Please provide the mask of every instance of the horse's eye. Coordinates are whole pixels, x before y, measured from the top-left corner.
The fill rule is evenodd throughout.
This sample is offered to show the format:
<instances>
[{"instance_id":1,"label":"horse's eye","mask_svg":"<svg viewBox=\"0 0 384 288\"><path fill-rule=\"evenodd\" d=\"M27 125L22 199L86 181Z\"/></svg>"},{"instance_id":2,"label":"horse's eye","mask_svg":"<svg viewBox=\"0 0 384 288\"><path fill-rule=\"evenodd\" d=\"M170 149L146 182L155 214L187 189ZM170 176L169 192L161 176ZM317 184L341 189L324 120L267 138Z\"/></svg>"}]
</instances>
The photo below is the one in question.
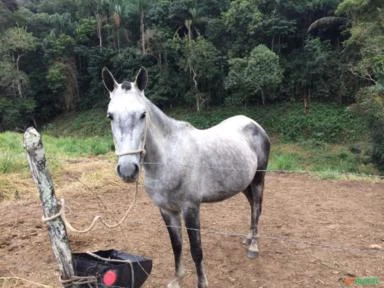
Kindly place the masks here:
<instances>
[{"instance_id":1,"label":"horse's eye","mask_svg":"<svg viewBox=\"0 0 384 288\"><path fill-rule=\"evenodd\" d=\"M113 115L111 113L107 113L107 117L109 120L113 120Z\"/></svg>"},{"instance_id":2,"label":"horse's eye","mask_svg":"<svg viewBox=\"0 0 384 288\"><path fill-rule=\"evenodd\" d=\"M140 119L144 119L146 116L146 112L144 112L140 115Z\"/></svg>"}]
</instances>

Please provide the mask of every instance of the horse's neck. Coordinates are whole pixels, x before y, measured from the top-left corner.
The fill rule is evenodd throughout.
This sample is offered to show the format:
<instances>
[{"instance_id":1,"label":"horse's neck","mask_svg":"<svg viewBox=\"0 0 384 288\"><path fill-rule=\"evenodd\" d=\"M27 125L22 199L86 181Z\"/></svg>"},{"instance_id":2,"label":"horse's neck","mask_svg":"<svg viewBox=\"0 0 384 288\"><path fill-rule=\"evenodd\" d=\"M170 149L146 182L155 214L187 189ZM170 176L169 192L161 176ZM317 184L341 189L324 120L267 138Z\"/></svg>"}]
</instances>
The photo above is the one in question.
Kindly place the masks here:
<instances>
[{"instance_id":1,"label":"horse's neck","mask_svg":"<svg viewBox=\"0 0 384 288\"><path fill-rule=\"evenodd\" d=\"M156 167L156 163L162 163L164 160L164 156L171 144L170 142L170 138L172 134L177 132L180 128L185 127L186 124L169 117L157 107L147 99L146 100L149 114L148 121L146 145L146 155L144 160L150 164L155 164L155 165L148 165L145 170L151 169L155 169Z\"/></svg>"}]
</instances>

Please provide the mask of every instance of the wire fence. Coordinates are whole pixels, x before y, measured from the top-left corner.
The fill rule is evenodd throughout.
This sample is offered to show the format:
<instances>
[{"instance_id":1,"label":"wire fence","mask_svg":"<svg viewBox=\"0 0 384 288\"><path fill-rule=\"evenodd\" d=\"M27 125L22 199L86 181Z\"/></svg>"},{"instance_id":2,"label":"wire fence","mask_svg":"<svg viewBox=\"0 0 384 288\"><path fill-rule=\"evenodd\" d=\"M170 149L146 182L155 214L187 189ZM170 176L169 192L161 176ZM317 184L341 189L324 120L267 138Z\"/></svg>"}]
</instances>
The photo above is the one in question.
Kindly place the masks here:
<instances>
[{"instance_id":1,"label":"wire fence","mask_svg":"<svg viewBox=\"0 0 384 288\"><path fill-rule=\"evenodd\" d=\"M343 251L348 252L352 254L369 254L384 255L384 247L378 245L374 245L371 247L361 247L345 246L335 245L331 243L318 243L314 241L294 239L290 237L285 237L274 235L263 234L257 238L267 239L276 241L280 241L292 244L296 244L312 246L333 251ZM240 232L232 231L221 231L208 228L199 229L187 227L184 228L187 230L200 231L200 233L205 234L213 234L220 235L226 237L236 237L244 239L249 235ZM111 212L113 216L115 221L119 221L110 210L104 202L102 198L90 187L78 178L74 178L74 180L79 182L87 190L95 196L98 202L99 207ZM140 229L150 229L145 222L135 221L126 220L127 223L136 224L142 226ZM297 173L292 171L280 170L262 170L266 172L283 173ZM137 195L139 188L144 189L144 185L142 183L136 182L135 186ZM181 227L166 225L164 223L164 227L173 228L179 228ZM124 229L120 229L125 236L127 235ZM309 172L303 171L304 174Z\"/></svg>"},{"instance_id":2,"label":"wire fence","mask_svg":"<svg viewBox=\"0 0 384 288\"><path fill-rule=\"evenodd\" d=\"M360 173L346 172L342 171L326 170L311 171L305 170L298 170L276 169L257 169L257 172L273 173L288 174L309 174L307 175L314 174L324 174L335 177L339 177L343 176L353 178L365 178L380 179L384 179L384 175ZM207 165L202 165L200 164L175 162L171 164L177 166L185 168L189 168L206 169L221 171L231 171L238 172L249 171L248 169L244 169L237 167L215 167ZM144 166L165 166L170 165L169 163L153 162L142 162L141 164Z\"/></svg>"},{"instance_id":3,"label":"wire fence","mask_svg":"<svg viewBox=\"0 0 384 288\"><path fill-rule=\"evenodd\" d=\"M332 243L321 243L310 240L304 240L291 237L287 237L263 233L258 238L282 242L291 245L304 245L332 251L338 251L353 254L377 256L382 257L384 254L384 247L377 245L370 247L364 247L343 245L339 245ZM324 172L333 177L338 177L343 176L355 178L362 178L367 177L380 180L384 179L384 176L380 175L373 175L353 173L349 173L330 171L318 171L318 172L298 170L270 169L266 170L257 170L266 173L289 174L315 174ZM35 282L15 276L16 277L0 277L0 287L3 288L29 287L36 288L52 288L53 286L43 284ZM87 190L93 194L97 200L99 208L104 212L106 212L117 222L119 221L116 216L114 211L112 211L100 196L92 188L79 178L77 177L69 176L75 181L79 183ZM210 234L219 235L225 237L235 237L245 239L248 235L235 231L221 231L208 228L197 229L185 227L186 230L199 230L204 235ZM237 171L243 171L246 170L232 167L220 167L220 168L201 165L177 163L182 167L192 167L202 169L215 169ZM153 230L145 222L139 221L126 220L126 223L141 225L140 229ZM165 163L143 162L142 166L165 165L170 165ZM120 226L118 226L119 231L126 239L130 238L126 230ZM143 183L137 184L136 182L136 189L143 189L144 187ZM120 187L125 189L126 186L119 185ZM167 226L171 228L176 226ZM71 174L68 172L67 176Z\"/></svg>"}]
</instances>

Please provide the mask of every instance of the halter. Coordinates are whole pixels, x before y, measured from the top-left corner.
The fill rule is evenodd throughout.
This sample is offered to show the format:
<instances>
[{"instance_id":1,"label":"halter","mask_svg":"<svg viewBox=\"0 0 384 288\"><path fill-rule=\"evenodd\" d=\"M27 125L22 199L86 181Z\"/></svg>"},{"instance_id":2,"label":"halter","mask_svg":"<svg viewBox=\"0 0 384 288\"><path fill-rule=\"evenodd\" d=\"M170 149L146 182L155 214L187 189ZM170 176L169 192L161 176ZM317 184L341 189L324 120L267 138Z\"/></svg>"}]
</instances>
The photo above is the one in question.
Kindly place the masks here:
<instances>
[{"instance_id":1,"label":"halter","mask_svg":"<svg viewBox=\"0 0 384 288\"><path fill-rule=\"evenodd\" d=\"M148 127L149 119L149 113L146 113L145 126L144 136L141 147L136 150L126 151L122 153L115 151L115 154L119 157L127 155L131 155L140 154L140 156L145 155L146 152L145 147L147 136Z\"/></svg>"}]
</instances>

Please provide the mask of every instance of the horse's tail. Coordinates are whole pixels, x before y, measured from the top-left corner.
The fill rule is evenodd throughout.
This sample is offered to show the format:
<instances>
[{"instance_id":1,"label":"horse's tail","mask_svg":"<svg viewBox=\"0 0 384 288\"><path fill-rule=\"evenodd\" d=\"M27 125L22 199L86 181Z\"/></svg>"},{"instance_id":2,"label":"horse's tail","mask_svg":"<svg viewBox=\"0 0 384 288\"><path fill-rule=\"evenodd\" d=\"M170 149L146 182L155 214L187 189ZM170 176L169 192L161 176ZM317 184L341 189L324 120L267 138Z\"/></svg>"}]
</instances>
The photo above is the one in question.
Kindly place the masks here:
<instances>
[{"instance_id":1,"label":"horse's tail","mask_svg":"<svg viewBox=\"0 0 384 288\"><path fill-rule=\"evenodd\" d=\"M271 143L269 138L265 131L263 132L265 133L261 134L262 138L261 144L257 155L258 161L257 168L257 172L266 172L268 165L269 157L270 153Z\"/></svg>"},{"instance_id":2,"label":"horse's tail","mask_svg":"<svg viewBox=\"0 0 384 288\"><path fill-rule=\"evenodd\" d=\"M249 142L248 142L252 149L256 155L257 160L256 175L254 176L260 175L261 178L265 173L268 166L268 162L269 158L271 144L270 139L268 135L261 125L260 125L254 120L247 118L250 120L244 128L244 131L247 136Z\"/></svg>"},{"instance_id":3,"label":"horse's tail","mask_svg":"<svg viewBox=\"0 0 384 288\"><path fill-rule=\"evenodd\" d=\"M256 174L265 174L266 170L267 170L270 151L271 146L271 142L269 137L265 130L255 121L253 121L255 126L254 127L253 134L254 144L253 146L255 150L257 157L257 170ZM260 173L263 172L265 173Z\"/></svg>"},{"instance_id":4,"label":"horse's tail","mask_svg":"<svg viewBox=\"0 0 384 288\"><path fill-rule=\"evenodd\" d=\"M262 139L258 141L257 157L258 161L257 165L257 169L253 180L253 184L256 190L253 196L258 199L258 203L257 222L260 215L262 211L262 207L264 190L265 176L267 171L269 158L270 150L271 145L270 140L266 132L260 126L262 134L261 132L259 135Z\"/></svg>"}]
</instances>

